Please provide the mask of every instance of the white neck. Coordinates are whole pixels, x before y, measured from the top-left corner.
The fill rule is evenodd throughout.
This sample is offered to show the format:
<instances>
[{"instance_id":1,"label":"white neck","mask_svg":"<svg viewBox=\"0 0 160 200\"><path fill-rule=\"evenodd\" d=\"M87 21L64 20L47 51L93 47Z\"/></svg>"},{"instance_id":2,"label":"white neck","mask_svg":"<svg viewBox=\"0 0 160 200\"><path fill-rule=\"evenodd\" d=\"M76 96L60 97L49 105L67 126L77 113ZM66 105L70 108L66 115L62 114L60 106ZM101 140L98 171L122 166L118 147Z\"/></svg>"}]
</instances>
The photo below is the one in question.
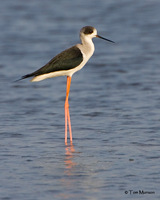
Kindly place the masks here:
<instances>
[{"instance_id":1,"label":"white neck","mask_svg":"<svg viewBox=\"0 0 160 200\"><path fill-rule=\"evenodd\" d=\"M95 48L94 49L94 44L92 40L93 39L88 36L83 37L85 36L80 36L81 42L82 42L81 47L81 49L83 52L88 58L88 59L93 55Z\"/></svg>"}]
</instances>

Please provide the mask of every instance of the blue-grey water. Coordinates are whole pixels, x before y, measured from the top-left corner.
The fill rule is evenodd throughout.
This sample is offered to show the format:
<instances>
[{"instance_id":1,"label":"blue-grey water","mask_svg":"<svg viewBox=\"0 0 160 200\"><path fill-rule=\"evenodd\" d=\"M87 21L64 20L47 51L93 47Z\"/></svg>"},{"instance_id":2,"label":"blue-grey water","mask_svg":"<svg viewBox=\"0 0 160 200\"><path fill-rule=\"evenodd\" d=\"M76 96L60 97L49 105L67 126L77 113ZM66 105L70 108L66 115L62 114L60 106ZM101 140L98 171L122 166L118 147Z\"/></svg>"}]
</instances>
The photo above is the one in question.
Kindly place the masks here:
<instances>
[{"instance_id":1,"label":"blue-grey water","mask_svg":"<svg viewBox=\"0 0 160 200\"><path fill-rule=\"evenodd\" d=\"M160 0L145 1L133 0L107 0L70 1L32 0L25 1L17 0L8 0L0 2L0 200L67 200L71 199L80 200L95 200L144 199L160 199L160 73L160 47L159 43L160 33ZM64 106L66 77L59 77L35 83L26 80L18 82L13 82L22 76L39 68L45 64L54 56L61 51L79 42L79 30L85 25L91 25L97 28L98 34L116 42L114 44L95 38L94 42L96 47L94 55L84 68L73 76L70 94L70 110L73 133L73 145L64 145Z\"/></svg>"}]
</instances>

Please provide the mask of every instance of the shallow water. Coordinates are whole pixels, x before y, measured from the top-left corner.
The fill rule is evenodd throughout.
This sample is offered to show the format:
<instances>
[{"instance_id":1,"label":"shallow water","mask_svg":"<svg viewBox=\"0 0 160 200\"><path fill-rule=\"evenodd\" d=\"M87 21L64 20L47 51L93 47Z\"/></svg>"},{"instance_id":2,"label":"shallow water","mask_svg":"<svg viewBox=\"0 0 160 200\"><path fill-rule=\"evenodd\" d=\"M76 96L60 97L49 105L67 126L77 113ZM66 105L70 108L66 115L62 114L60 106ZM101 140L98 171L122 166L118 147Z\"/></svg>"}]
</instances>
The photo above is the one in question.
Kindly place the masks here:
<instances>
[{"instance_id":1,"label":"shallow water","mask_svg":"<svg viewBox=\"0 0 160 200\"><path fill-rule=\"evenodd\" d=\"M92 200L103 199L143 199L147 200L160 198L159 186L160 180L160 78L159 56L160 52L159 40L160 30L160 4L158 0L150 1L133 1L129 0L115 1L78 1L31 1L9 0L1 2L0 23L0 39L1 43L0 50L0 137L0 199L7 200L76 199ZM94 39L96 50L93 57L84 68L73 76L70 94L70 110L73 133L73 145L64 145L64 106L66 77L60 77L36 83L31 83L27 80L15 83L14 80L43 66L48 60L61 51L79 42L78 36L80 28L86 25L96 26L99 34L116 42L116 44L111 44L99 39ZM143 190L147 194L141 194Z\"/></svg>"}]
</instances>

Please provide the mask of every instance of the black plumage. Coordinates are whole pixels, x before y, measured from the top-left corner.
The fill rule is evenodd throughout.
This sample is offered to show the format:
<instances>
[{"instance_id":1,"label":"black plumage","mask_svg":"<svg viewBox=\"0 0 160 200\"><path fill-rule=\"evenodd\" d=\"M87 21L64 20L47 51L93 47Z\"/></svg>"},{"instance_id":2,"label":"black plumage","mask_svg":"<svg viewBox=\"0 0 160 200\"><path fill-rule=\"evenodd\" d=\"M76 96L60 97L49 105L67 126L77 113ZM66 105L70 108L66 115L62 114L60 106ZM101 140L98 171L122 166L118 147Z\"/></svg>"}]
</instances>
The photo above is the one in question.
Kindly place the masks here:
<instances>
[{"instance_id":1,"label":"black plumage","mask_svg":"<svg viewBox=\"0 0 160 200\"><path fill-rule=\"evenodd\" d=\"M32 73L22 76L21 80L22 79L29 78L29 77L33 77L41 75L46 74L53 72L60 71L69 70L74 68L78 66L83 60L83 56L79 48L75 46L74 46L70 48L65 50L59 54L57 55L53 58L45 65L39 69Z\"/></svg>"}]
</instances>

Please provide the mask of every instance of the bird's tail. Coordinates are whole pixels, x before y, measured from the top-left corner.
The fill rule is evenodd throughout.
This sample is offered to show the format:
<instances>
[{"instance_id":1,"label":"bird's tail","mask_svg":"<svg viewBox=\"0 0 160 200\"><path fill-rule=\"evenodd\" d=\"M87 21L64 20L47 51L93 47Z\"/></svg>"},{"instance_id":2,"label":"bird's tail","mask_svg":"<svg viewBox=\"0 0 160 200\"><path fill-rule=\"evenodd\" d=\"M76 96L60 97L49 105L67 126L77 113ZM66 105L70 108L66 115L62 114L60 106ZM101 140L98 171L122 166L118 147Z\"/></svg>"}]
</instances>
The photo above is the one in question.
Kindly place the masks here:
<instances>
[{"instance_id":1,"label":"bird's tail","mask_svg":"<svg viewBox=\"0 0 160 200\"><path fill-rule=\"evenodd\" d=\"M35 76L34 75L34 73L30 73L32 74L28 74L23 76L19 79L13 82L17 82L27 78Z\"/></svg>"}]
</instances>

